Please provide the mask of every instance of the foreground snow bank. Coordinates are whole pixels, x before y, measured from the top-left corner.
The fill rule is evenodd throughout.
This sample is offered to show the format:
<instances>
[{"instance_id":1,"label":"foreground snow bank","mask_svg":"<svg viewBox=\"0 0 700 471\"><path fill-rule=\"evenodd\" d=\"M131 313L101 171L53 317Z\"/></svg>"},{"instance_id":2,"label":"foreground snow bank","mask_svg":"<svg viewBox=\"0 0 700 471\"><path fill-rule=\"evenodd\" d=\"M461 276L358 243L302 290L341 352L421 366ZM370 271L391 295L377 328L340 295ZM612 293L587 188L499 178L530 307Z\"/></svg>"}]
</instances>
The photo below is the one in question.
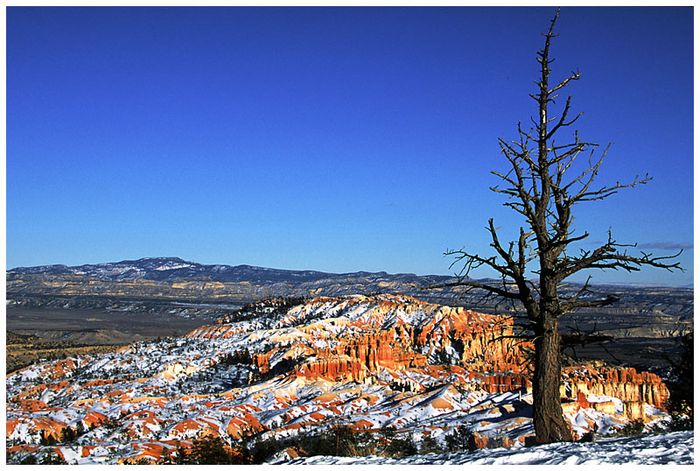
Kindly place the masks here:
<instances>
[{"instance_id":1,"label":"foreground snow bank","mask_svg":"<svg viewBox=\"0 0 700 471\"><path fill-rule=\"evenodd\" d=\"M460 464L533 464L537 465L554 464L694 464L693 432L675 432L667 434L602 440L594 443L560 443L527 448L509 448L487 449L469 453L420 455L399 459L390 459L378 457L347 458L328 456L320 456L291 460L287 464L400 464L404 465L425 464L455 465Z\"/></svg>"}]
</instances>

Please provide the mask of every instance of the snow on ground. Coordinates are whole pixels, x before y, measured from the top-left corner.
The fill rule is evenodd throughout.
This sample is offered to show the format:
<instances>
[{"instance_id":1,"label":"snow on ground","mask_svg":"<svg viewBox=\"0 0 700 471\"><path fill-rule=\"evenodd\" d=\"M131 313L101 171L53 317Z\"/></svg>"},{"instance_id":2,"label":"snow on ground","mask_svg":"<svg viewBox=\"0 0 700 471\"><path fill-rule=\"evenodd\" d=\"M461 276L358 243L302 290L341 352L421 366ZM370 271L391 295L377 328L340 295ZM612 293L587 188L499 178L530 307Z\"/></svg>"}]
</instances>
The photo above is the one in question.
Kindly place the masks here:
<instances>
[{"instance_id":1,"label":"snow on ground","mask_svg":"<svg viewBox=\"0 0 700 471\"><path fill-rule=\"evenodd\" d=\"M63 428L91 415L92 430L75 439L82 452L63 454L70 463L114 463L143 455L145 449L213 430L233 446L241 434L259 434L262 439L287 438L340 425L377 430L392 426L408 433L418 442L428 435L442 444L449 433L462 426L479 435L480 445L495 446L508 441L520 450L495 449L471 454L417 456L400 460L377 458L348 459L353 463L386 462L413 464L505 463L576 462L609 462L618 445L567 444L568 450L521 447L533 432L531 396L526 390L505 392L484 387L481 373L471 376L472 360L483 370L507 374L518 359L517 355L506 361L505 351L513 345L502 343L493 359L487 354L492 316L456 327L447 325L465 317L463 312L397 296L321 298L281 311L229 323L201 327L182 337L135 343L119 351L39 363L7 376L7 444L17 447L11 462L18 462L41 442L42 432L49 431L58 439ZM602 411L568 402L567 417L581 436L593 428L601 434L612 433L629 421L618 398L588 394L586 402L619 401L619 407ZM670 444L662 454L662 443L642 443L639 449L625 453L645 462L680 459ZM367 377L361 380L350 375L352 368L343 363L351 351ZM608 390L633 393L654 384L621 382ZM451 344L458 337L461 352L470 341L469 362L456 366L462 355ZM319 359L329 361L326 370L304 371L299 367L312 365ZM661 420L665 416L645 402L646 419ZM345 458L309 458L303 463L345 463ZM390 335L388 352L375 343L379 331ZM638 405L640 399L631 393L627 399ZM257 361L261 358L267 362L265 372ZM365 343L354 343L355 338L367 338ZM405 322L416 324L407 330ZM470 312L468 316L488 316Z\"/></svg>"},{"instance_id":2,"label":"snow on ground","mask_svg":"<svg viewBox=\"0 0 700 471\"><path fill-rule=\"evenodd\" d=\"M527 448L520 447L508 449L504 448L488 449L463 453L418 455L399 459L391 459L373 456L369 457L351 458L328 456L318 456L287 461L286 464L343 465L393 464L408 465L428 464L437 465L458 465L462 464L495 465L517 464L515 465L583 464L694 464L693 441L693 433L689 431L639 437L632 437L613 439L605 439L592 443L560 443Z\"/></svg>"}]
</instances>

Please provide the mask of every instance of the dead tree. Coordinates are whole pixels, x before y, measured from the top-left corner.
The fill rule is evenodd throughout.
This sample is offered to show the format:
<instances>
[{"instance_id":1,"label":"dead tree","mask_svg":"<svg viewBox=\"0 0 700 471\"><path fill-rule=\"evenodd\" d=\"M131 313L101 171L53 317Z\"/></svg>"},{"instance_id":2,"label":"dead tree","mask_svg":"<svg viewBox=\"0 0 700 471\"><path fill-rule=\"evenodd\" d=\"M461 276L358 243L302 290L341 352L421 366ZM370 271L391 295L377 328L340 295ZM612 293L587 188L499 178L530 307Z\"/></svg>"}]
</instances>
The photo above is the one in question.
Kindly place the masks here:
<instances>
[{"instance_id":1,"label":"dead tree","mask_svg":"<svg viewBox=\"0 0 700 471\"><path fill-rule=\"evenodd\" d=\"M587 281L574 296L559 294L560 285L571 276L587 269L609 269L633 272L646 265L670 270L680 269L676 256L656 256L642 252L632 254L627 251L636 245L617 244L609 230L606 242L594 249L575 248L576 244L588 238L588 232L579 232L572 227L574 209L580 204L603 200L622 190L649 183L650 176L636 177L630 182L599 186L594 184L609 147L595 156L598 144L581 140L576 130L570 143L555 142L561 132L573 125L582 114L572 116L570 95L565 101L558 116L550 116L550 109L559 93L581 77L576 71L555 84L550 84L550 49L559 13L558 9L545 36L544 47L537 54L540 72L536 92L529 95L537 103L537 114L528 130L517 124L517 140L499 139L500 151L509 164L506 172L492 171L503 183L490 189L507 197L505 205L525 218L516 241L502 242L493 219L488 220L488 229L495 254L484 256L464 250L452 250L445 253L455 257L455 263L462 267L457 282L451 284L480 290L521 305L526 315L526 322L534 343L533 388L533 417L537 443L547 443L572 440L572 434L563 417L560 394L561 366L559 318L579 308L607 306L617 300L611 296L603 297L592 295ZM491 283L469 279L470 270L484 266L498 273L500 281Z\"/></svg>"}]
</instances>

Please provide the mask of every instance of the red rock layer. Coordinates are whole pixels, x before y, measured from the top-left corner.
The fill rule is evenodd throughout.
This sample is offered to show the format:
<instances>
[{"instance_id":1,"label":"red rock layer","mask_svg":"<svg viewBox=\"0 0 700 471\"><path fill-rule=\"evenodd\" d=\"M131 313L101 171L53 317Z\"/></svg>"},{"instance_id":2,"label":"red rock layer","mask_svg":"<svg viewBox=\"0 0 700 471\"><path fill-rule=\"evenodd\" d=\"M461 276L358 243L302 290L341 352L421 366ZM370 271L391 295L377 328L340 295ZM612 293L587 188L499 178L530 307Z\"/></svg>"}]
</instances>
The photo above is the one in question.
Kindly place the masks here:
<instances>
[{"instance_id":1,"label":"red rock layer","mask_svg":"<svg viewBox=\"0 0 700 471\"><path fill-rule=\"evenodd\" d=\"M306 378L313 379L321 378L333 381L355 381L362 382L367 376L367 368L360 360L346 356L334 356L306 362L295 369L295 374Z\"/></svg>"},{"instance_id":2,"label":"red rock layer","mask_svg":"<svg viewBox=\"0 0 700 471\"><path fill-rule=\"evenodd\" d=\"M621 368L603 367L599 368L585 367L572 367L564 369L565 385L568 385L563 392L567 397L575 398L579 392L601 396L610 396L618 398L625 402L647 403L662 409L669 396L668 389L659 376L649 372L638 372L633 368Z\"/></svg>"},{"instance_id":3,"label":"red rock layer","mask_svg":"<svg viewBox=\"0 0 700 471\"><path fill-rule=\"evenodd\" d=\"M300 364L293 369L293 374L311 379L322 378L333 381L364 381L383 368L396 372L414 367L429 374L429 358L458 357L458 364L468 372L468 379L482 389L492 393L513 391L531 387L529 376L524 366L525 350L533 345L513 338L514 326L512 317L480 313L460 308L434 305L405 296L359 297L349 298L316 298L293 310L282 320L282 325L300 325L308 340L254 354L251 361L263 375L269 372L271 358L281 353L290 358L299 358ZM572 401L584 402L579 393L620 398L627 406L627 410L643 410L642 404L647 403L662 408L669 395L666 387L657 375L645 372L639 373L631 368L568 368L563 372L562 395ZM322 323L305 324L306 317L316 319L314 310L340 307L339 317L360 305L367 308L349 322L352 333L333 338ZM199 328L188 336L209 338L230 336L233 326L224 324ZM314 347L314 338L331 340L332 347Z\"/></svg>"},{"instance_id":4,"label":"red rock layer","mask_svg":"<svg viewBox=\"0 0 700 471\"><path fill-rule=\"evenodd\" d=\"M527 376L520 374L508 374L486 375L475 372L470 372L469 377L477 379L479 381L481 389L490 393L500 393L512 391L516 391L529 388L531 387L531 381Z\"/></svg>"},{"instance_id":5,"label":"red rock layer","mask_svg":"<svg viewBox=\"0 0 700 471\"><path fill-rule=\"evenodd\" d=\"M409 340L392 329L375 333L369 333L353 337L349 339L344 339L336 350L339 354L348 356L361 362L371 372L377 371L381 367L397 370L412 367L426 366L428 362L426 357L413 351Z\"/></svg>"}]
</instances>

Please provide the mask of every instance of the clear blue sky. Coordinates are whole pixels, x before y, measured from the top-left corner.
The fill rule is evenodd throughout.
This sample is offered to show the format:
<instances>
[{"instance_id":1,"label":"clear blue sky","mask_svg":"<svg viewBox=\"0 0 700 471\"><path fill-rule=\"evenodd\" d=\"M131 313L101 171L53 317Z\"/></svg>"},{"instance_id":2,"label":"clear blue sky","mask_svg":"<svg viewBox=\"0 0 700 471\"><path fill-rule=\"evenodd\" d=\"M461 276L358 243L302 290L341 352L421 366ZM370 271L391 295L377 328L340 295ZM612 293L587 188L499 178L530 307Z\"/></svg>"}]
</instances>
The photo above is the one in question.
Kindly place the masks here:
<instances>
[{"instance_id":1,"label":"clear blue sky","mask_svg":"<svg viewBox=\"0 0 700 471\"><path fill-rule=\"evenodd\" d=\"M178 256L195 261L343 272L357 270L449 274L445 249L464 247L487 253L486 220L493 215L498 225L509 229L519 222L487 188L498 181L488 171L505 166L498 153L497 137L513 138L517 121L527 122L535 104L529 97L537 71L535 55L554 8L334 9L12 8L7 13L7 259L9 267L57 263L80 264L153 256ZM693 28L691 8L563 8L553 49L555 79L578 68L584 77L570 88L576 110L586 111L578 129L587 140L614 144L602 177L607 183L649 172L654 183L580 210L577 225L590 230L593 242L603 240L610 226L620 242L637 242L662 254L683 246L686 272L594 273L594 280L682 284L692 283L693 201Z\"/></svg>"}]
</instances>

